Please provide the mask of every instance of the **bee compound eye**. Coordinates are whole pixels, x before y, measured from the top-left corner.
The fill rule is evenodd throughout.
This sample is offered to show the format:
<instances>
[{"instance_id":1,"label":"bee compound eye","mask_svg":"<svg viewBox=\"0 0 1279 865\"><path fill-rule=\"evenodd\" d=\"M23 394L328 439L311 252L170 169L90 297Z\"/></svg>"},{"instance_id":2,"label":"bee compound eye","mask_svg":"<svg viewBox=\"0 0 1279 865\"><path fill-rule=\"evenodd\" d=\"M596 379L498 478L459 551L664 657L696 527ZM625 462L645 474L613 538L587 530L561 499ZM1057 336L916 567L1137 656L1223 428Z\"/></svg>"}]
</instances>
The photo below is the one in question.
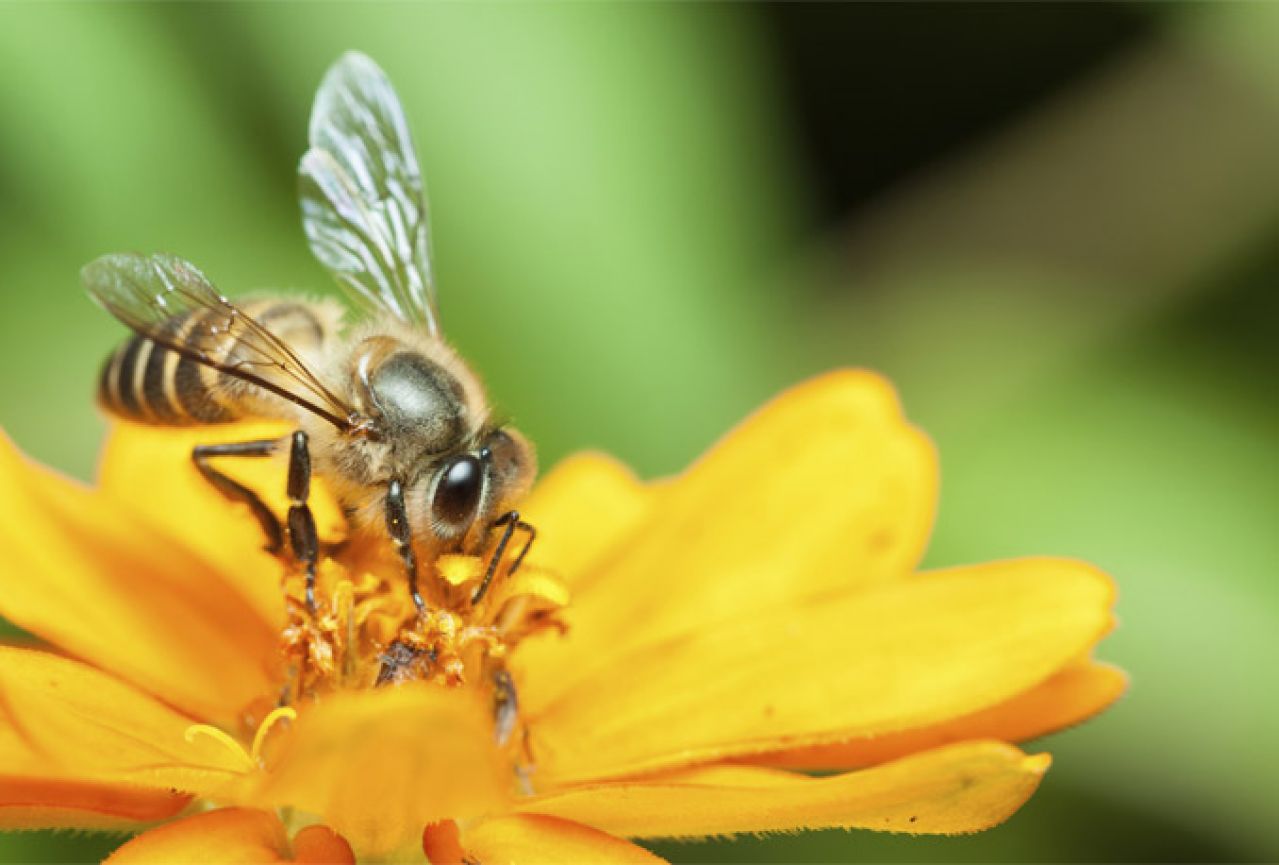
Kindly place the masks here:
<instances>
[{"instance_id":1,"label":"bee compound eye","mask_svg":"<svg viewBox=\"0 0 1279 865\"><path fill-rule=\"evenodd\" d=\"M445 466L436 487L432 503L432 510L436 519L450 526L461 527L472 519L480 501L483 485L483 477L480 462L475 456L465 455L454 459Z\"/></svg>"}]
</instances>

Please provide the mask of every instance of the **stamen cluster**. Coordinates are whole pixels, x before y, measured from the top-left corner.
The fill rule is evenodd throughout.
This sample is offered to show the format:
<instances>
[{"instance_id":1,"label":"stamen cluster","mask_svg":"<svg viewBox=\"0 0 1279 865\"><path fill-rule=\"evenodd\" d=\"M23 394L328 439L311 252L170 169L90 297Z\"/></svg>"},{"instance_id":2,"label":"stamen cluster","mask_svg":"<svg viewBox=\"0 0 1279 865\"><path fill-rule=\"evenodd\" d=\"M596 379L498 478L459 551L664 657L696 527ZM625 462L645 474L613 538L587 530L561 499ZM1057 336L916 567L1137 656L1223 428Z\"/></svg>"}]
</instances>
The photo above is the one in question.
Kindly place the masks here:
<instances>
[{"instance_id":1,"label":"stamen cluster","mask_svg":"<svg viewBox=\"0 0 1279 865\"><path fill-rule=\"evenodd\" d=\"M360 563L331 559L321 564L317 592L317 610L311 614L304 602L304 587L300 576L286 579L287 622L280 636L287 667L287 683L279 703L290 706L335 691L392 685L409 681L426 681L448 687L473 686L488 688L505 675L505 661L510 651L526 636L547 627L560 627L557 614L567 601L567 592L555 577L526 564L516 575L509 574L510 562L502 562L491 590L475 605L469 601L486 562L478 556L446 555L434 563L435 576L428 595L442 605L418 611L393 568L361 568Z\"/></svg>"}]
</instances>

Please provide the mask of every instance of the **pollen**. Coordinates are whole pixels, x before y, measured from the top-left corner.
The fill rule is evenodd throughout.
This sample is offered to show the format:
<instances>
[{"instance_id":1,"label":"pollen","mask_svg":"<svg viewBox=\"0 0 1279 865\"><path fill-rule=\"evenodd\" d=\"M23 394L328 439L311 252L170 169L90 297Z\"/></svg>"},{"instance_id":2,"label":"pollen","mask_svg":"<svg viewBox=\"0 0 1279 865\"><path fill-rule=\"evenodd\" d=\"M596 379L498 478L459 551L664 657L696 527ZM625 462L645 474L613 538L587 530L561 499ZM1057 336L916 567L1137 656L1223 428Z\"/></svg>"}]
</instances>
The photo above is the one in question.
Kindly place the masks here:
<instances>
[{"instance_id":1,"label":"pollen","mask_svg":"<svg viewBox=\"0 0 1279 865\"><path fill-rule=\"evenodd\" d=\"M507 656L524 637L547 628L562 628L557 615L570 599L562 580L526 561L512 574L514 558L509 555L498 563L489 591L474 603L475 592L491 565L488 557L448 554L431 563L423 588L428 606L419 611L411 599L397 563L361 554L361 550L346 550L320 561L317 583L317 607L314 613L306 608L302 576L293 574L284 581L288 619L281 633L281 647L286 660L287 680L279 705L296 705L332 692L398 685L409 681L424 681L451 688L476 687L491 692L505 676Z\"/></svg>"}]
</instances>

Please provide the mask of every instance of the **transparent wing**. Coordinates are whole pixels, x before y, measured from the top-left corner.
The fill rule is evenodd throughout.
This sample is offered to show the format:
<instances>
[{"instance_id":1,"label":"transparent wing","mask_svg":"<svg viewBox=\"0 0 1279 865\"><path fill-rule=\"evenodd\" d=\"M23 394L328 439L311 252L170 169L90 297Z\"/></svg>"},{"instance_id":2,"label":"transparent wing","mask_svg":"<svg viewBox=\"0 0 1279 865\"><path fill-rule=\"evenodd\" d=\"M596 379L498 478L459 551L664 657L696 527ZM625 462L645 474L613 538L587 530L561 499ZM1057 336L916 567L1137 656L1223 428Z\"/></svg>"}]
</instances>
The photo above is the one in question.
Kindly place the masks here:
<instances>
[{"instance_id":1,"label":"transparent wing","mask_svg":"<svg viewBox=\"0 0 1279 865\"><path fill-rule=\"evenodd\" d=\"M199 270L183 259L168 255L111 254L96 259L81 270L82 281L91 296L120 321L157 344L210 367L265 388L346 429L356 425L355 414L318 379L288 345L224 297Z\"/></svg>"},{"instance_id":2,"label":"transparent wing","mask_svg":"<svg viewBox=\"0 0 1279 865\"><path fill-rule=\"evenodd\" d=\"M361 53L347 52L328 70L316 95L309 126L309 149L300 162L300 199L304 228L313 254L327 267L354 299L370 310L388 312L437 336L439 331L429 253L428 218L423 182L403 109L385 73L370 59Z\"/></svg>"}]
</instances>

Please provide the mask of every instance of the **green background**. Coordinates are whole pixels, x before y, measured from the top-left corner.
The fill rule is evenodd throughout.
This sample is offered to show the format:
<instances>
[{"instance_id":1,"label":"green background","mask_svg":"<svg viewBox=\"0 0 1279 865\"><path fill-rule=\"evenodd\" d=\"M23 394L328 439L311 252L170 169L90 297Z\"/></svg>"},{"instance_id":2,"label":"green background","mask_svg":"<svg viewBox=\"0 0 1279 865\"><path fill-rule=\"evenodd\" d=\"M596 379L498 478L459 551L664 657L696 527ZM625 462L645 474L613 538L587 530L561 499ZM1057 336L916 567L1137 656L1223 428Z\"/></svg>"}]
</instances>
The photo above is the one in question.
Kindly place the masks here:
<instances>
[{"instance_id":1,"label":"green background","mask_svg":"<svg viewBox=\"0 0 1279 865\"><path fill-rule=\"evenodd\" d=\"M104 425L90 399L98 364L123 332L81 294L78 267L108 250L171 251L195 261L230 294L264 287L328 292L330 282L308 255L297 220L294 179L312 93L326 65L348 47L366 50L388 70L408 108L430 187L443 322L451 338L485 375L496 401L535 439L547 464L580 447L607 448L650 477L677 471L745 413L787 384L836 365L874 366L896 380L909 412L938 442L944 467L941 512L928 562L932 566L1043 552L1087 558L1117 577L1121 625L1099 653L1132 673L1131 692L1102 718L1044 742L1057 759L1039 794L1004 827L972 838L924 839L837 832L659 847L683 861L1279 860L1279 693L1276 689L1279 305L1279 5L1153 7L817 6L790 13L748 5L281 5L7 5L0 7L0 424L32 455L87 478ZM28 832L0 837L0 859L53 861L98 857L119 839Z\"/></svg>"}]
</instances>

